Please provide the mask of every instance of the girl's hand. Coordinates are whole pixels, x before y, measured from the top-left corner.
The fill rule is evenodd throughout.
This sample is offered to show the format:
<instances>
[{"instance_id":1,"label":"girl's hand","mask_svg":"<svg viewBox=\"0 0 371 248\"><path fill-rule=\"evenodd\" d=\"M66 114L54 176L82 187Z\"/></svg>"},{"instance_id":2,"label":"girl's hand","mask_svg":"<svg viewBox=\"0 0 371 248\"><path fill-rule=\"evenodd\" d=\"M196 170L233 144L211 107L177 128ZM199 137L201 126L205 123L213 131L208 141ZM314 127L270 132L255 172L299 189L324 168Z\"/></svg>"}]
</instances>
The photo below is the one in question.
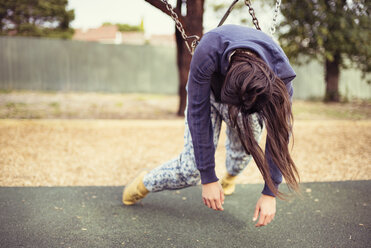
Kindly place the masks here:
<instances>
[{"instance_id":1,"label":"girl's hand","mask_svg":"<svg viewBox=\"0 0 371 248\"><path fill-rule=\"evenodd\" d=\"M210 208L217 210L223 211L224 210L222 206L223 203L224 205L224 193L222 187L218 181L216 182L210 183L202 185L202 196L204 204Z\"/></svg>"},{"instance_id":2,"label":"girl's hand","mask_svg":"<svg viewBox=\"0 0 371 248\"><path fill-rule=\"evenodd\" d=\"M257 202L253 218L253 221L257 221L259 214L260 211L260 216L259 221L254 225L257 227L264 226L271 222L274 218L276 211L276 198L268 195L262 195Z\"/></svg>"}]
</instances>

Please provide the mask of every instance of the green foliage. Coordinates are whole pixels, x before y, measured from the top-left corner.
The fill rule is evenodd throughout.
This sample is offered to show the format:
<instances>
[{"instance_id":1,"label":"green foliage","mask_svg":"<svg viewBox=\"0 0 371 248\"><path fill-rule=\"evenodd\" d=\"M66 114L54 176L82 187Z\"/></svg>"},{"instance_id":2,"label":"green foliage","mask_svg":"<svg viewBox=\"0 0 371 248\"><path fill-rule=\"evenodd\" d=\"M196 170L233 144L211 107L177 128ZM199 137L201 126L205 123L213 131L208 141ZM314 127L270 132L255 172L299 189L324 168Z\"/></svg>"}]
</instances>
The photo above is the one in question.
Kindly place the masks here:
<instances>
[{"instance_id":1,"label":"green foliage","mask_svg":"<svg viewBox=\"0 0 371 248\"><path fill-rule=\"evenodd\" d=\"M291 61L299 64L314 59L324 62L326 60L333 61L336 56L340 55L340 66L346 68L350 65L349 61L364 73L371 72L371 23L370 12L371 1L363 0L355 0L351 1L341 0L282 0L281 11L285 19L280 24L278 28L279 40L283 48ZM307 61L300 61L303 57L300 55L306 55Z\"/></svg>"},{"instance_id":2,"label":"green foliage","mask_svg":"<svg viewBox=\"0 0 371 248\"><path fill-rule=\"evenodd\" d=\"M249 14L248 13L248 9L246 5L244 0L243 0L236 3L233 8L232 11L228 17L228 20L233 20L237 23L239 22L240 24L247 25L252 25L251 18ZM227 10L230 6L232 4L233 0L226 1L224 0L216 0L209 3L210 9L211 7L216 14L217 18L221 20L221 19ZM268 1L270 0L259 0L261 1L255 0L257 1L251 1L253 7L255 12L257 6L260 10L264 5L265 7L268 2L272 2L274 0ZM256 13L257 17L259 17L261 13Z\"/></svg>"},{"instance_id":3,"label":"green foliage","mask_svg":"<svg viewBox=\"0 0 371 248\"><path fill-rule=\"evenodd\" d=\"M107 26L116 25L118 28L120 32L134 32L132 31L140 32L144 32L144 29L143 22L142 20L141 24L137 25L123 24L116 23L118 24L113 24L109 22L107 22L103 23L103 26Z\"/></svg>"},{"instance_id":4,"label":"green foliage","mask_svg":"<svg viewBox=\"0 0 371 248\"><path fill-rule=\"evenodd\" d=\"M24 36L47 37L70 39L75 31L69 27L70 22L74 20L74 10L66 10L68 0L0 0L0 35L13 35Z\"/></svg>"}]
</instances>

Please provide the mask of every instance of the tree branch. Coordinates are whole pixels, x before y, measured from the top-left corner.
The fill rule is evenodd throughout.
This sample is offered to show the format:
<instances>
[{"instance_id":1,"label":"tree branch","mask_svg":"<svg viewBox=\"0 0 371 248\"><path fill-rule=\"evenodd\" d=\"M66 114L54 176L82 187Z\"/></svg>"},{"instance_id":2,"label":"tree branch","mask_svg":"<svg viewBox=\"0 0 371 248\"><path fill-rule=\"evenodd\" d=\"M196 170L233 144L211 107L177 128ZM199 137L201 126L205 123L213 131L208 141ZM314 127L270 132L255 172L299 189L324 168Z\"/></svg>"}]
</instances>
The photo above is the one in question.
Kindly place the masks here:
<instances>
[{"instance_id":1,"label":"tree branch","mask_svg":"<svg viewBox=\"0 0 371 248\"><path fill-rule=\"evenodd\" d=\"M160 0L144 0L148 3L160 10L166 14L170 17L171 17L171 12L167 9L165 4ZM174 11L178 16L179 21L184 25L183 19L181 15L177 9L173 8Z\"/></svg>"}]
</instances>

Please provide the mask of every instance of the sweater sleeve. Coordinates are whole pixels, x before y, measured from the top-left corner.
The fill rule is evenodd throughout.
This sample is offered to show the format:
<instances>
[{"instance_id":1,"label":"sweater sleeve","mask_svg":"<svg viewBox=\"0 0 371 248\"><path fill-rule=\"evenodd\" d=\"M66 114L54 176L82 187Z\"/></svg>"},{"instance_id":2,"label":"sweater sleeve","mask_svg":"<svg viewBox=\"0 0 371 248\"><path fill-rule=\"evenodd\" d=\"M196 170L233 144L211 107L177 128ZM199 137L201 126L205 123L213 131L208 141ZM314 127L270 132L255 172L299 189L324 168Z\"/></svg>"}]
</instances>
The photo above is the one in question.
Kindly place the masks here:
<instances>
[{"instance_id":1,"label":"sweater sleeve","mask_svg":"<svg viewBox=\"0 0 371 248\"><path fill-rule=\"evenodd\" d=\"M211 33L207 33L201 40L196 49L190 65L190 71L188 81L188 103L187 118L192 140L197 168L200 172L201 176L201 183L204 184L218 181L215 172L215 148L213 142L213 133L210 115L211 110L210 99L211 88L210 84L212 75L218 65L218 54L219 46L216 34Z\"/></svg>"},{"instance_id":2,"label":"sweater sleeve","mask_svg":"<svg viewBox=\"0 0 371 248\"><path fill-rule=\"evenodd\" d=\"M273 160L270 151L270 145L268 139L266 140L265 155L265 156L269 166L270 172L271 177L276 188L277 190L279 186L279 185L282 181L282 174L281 172L276 165ZM292 85L292 81L289 81L286 85L290 98L290 102L292 103L293 89ZM268 187L267 183L265 183L262 193L262 194L266 195L275 196L273 192ZM286 83L284 79L283 81Z\"/></svg>"}]
</instances>

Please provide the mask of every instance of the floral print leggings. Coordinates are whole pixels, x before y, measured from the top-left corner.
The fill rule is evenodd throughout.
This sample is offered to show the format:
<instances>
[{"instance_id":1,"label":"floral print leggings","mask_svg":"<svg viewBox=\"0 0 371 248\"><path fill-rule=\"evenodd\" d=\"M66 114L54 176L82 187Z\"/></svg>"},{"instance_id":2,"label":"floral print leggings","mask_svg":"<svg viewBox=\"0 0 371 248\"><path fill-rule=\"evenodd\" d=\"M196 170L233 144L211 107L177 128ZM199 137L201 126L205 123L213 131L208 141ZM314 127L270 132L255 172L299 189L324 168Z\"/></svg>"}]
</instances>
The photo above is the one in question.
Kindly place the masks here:
<instances>
[{"instance_id":1,"label":"floral print leggings","mask_svg":"<svg viewBox=\"0 0 371 248\"><path fill-rule=\"evenodd\" d=\"M179 156L165 163L154 169L144 176L143 181L145 187L151 192L184 188L190 186L196 185L200 180L200 175L196 165L192 140L188 125L187 119L185 116L184 148ZM226 166L227 172L231 175L237 175L242 172L250 161L252 157L246 153L238 136L237 130L233 128L229 119L228 110L228 106L224 104L215 101L213 94L210 95L211 110L211 118L214 137L214 145L216 150L221 128L222 120L226 123L227 127L226 128ZM259 142L261 136L263 125L256 113L249 116L252 130L254 134L254 138ZM240 114L237 119L240 123L242 120Z\"/></svg>"}]
</instances>

